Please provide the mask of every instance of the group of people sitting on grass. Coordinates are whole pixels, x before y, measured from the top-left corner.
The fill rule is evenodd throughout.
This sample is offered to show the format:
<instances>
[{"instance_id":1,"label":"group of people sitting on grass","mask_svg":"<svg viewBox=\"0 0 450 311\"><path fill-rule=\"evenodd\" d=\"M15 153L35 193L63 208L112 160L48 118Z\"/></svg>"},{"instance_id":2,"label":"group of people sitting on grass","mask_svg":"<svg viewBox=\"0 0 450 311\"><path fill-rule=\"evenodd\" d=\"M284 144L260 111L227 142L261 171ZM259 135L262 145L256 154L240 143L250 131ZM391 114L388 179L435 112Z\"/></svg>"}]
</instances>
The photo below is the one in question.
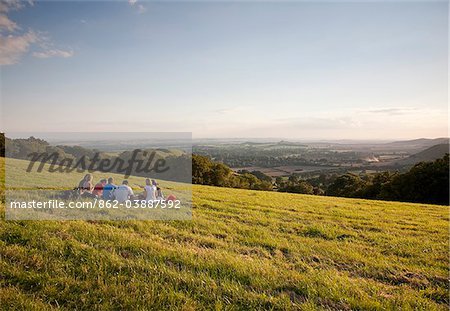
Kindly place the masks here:
<instances>
[{"instance_id":1,"label":"group of people sitting on grass","mask_svg":"<svg viewBox=\"0 0 450 311\"><path fill-rule=\"evenodd\" d=\"M123 180L122 185L115 185L112 177L105 179L101 179L98 183L94 185L93 180L93 174L86 174L84 178L79 183L77 189L81 197L90 198L96 198L106 200L116 200L121 203L130 200L162 201L166 200L160 188L155 180L147 178L145 180L144 192L140 194L135 195L127 180ZM168 201L175 200L175 196L169 195L167 198Z\"/></svg>"}]
</instances>

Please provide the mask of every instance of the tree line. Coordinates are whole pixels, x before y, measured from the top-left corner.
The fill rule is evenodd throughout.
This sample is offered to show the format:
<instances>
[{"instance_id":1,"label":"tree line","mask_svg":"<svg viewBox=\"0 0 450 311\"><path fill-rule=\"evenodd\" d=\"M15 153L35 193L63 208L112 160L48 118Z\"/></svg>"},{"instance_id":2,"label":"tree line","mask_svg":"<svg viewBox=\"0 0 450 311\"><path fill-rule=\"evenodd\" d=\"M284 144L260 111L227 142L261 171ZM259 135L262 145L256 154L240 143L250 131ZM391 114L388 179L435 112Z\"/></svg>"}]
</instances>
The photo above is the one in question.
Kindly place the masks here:
<instances>
[{"instance_id":1,"label":"tree line","mask_svg":"<svg viewBox=\"0 0 450 311\"><path fill-rule=\"evenodd\" d=\"M295 175L291 175L288 180L277 178L275 183L278 191L355 198L385 200L449 205L449 156L447 153L443 158L430 162L420 162L413 166L409 171L402 173L389 171L371 174L360 174L348 173L341 175L330 174L328 175L323 174L318 177L304 180Z\"/></svg>"},{"instance_id":2,"label":"tree line","mask_svg":"<svg viewBox=\"0 0 450 311\"><path fill-rule=\"evenodd\" d=\"M195 184L209 185L221 187L225 187L260 190L272 190L273 188L272 182L270 177L266 175L263 176L255 172L243 171L236 173L223 163L215 162L204 156L193 154L192 157L192 182Z\"/></svg>"},{"instance_id":3,"label":"tree line","mask_svg":"<svg viewBox=\"0 0 450 311\"><path fill-rule=\"evenodd\" d=\"M293 174L287 178L277 177L273 184L270 177L258 171L242 171L234 172L227 166L222 163L215 162L204 156L193 155L192 160L193 183L213 186L265 190L275 190L281 192L299 193L304 194L370 199L449 205L449 154L432 162L420 162L404 173L394 172L385 172L370 174L366 173L362 174L347 173L342 175L330 174L322 174L316 178L302 179L299 175Z\"/></svg>"}]
</instances>

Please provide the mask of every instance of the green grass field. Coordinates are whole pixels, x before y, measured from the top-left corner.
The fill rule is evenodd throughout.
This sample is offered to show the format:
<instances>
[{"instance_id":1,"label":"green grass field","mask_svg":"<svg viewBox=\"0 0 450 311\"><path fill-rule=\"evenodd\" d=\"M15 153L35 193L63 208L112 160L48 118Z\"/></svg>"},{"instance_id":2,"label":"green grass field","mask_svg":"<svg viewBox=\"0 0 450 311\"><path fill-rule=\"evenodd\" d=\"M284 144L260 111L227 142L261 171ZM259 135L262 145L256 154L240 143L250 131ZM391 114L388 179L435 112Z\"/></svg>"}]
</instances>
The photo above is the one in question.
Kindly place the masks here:
<instances>
[{"instance_id":1,"label":"green grass field","mask_svg":"<svg viewBox=\"0 0 450 311\"><path fill-rule=\"evenodd\" d=\"M5 221L3 217L0 223L0 310L173 310L251 310L449 310L449 208L442 206L325 197L198 186L193 186L193 221ZM24 173L26 161L11 161L11 173L23 177L25 187L28 179ZM59 185L73 186L81 177L74 173L72 177L59 180ZM51 184L53 175L42 173L39 178L40 182ZM142 184L142 178L132 177L131 184ZM4 215L5 207L3 203L1 210Z\"/></svg>"}]
</instances>

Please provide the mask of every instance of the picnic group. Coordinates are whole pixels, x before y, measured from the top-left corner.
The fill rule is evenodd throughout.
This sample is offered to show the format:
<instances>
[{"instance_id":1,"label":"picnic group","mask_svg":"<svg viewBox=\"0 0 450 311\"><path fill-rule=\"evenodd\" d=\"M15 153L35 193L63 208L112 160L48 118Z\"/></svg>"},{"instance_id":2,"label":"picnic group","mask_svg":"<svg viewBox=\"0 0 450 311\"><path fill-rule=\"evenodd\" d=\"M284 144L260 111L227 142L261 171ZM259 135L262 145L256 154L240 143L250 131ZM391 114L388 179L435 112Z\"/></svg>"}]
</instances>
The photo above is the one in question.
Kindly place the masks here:
<instances>
[{"instance_id":1,"label":"picnic group","mask_svg":"<svg viewBox=\"0 0 450 311\"><path fill-rule=\"evenodd\" d=\"M162 201L175 201L176 197L172 194L165 198L163 193L156 180L147 178L145 180L144 190L143 193L135 194L129 184L128 180L123 180L121 185L116 185L112 177L101 179L98 183L94 185L93 180L93 175L89 173L85 175L83 179L79 183L77 189L79 196L86 198L96 198L106 200L115 200L121 203L130 200Z\"/></svg>"}]
</instances>

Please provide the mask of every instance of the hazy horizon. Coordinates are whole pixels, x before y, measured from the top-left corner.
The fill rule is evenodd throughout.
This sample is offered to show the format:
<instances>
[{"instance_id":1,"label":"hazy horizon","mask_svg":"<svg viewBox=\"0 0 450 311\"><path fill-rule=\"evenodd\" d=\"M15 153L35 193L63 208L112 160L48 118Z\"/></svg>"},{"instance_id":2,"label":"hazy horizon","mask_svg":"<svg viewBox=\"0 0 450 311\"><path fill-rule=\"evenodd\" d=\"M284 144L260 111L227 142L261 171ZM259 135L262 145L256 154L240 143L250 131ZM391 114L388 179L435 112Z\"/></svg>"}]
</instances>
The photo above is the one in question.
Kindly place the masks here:
<instances>
[{"instance_id":1,"label":"hazy horizon","mask_svg":"<svg viewBox=\"0 0 450 311\"><path fill-rule=\"evenodd\" d=\"M159 138L163 140L174 140L178 139L185 140L190 140L194 143L207 141L226 142L277 142L282 141L310 143L331 142L348 142L363 143L367 142L378 143L384 143L415 140L425 139L427 140L450 139L448 136L436 137L418 137L411 139L349 139L343 138L339 139L321 138L314 139L304 138L270 137L223 137L219 138L209 137L194 137L187 132L165 132L163 133L153 132L67 132L11 132L4 135L8 138L17 139L24 139L32 137L43 139L51 143L81 141L79 142L96 141L105 141L112 140L116 141L127 140L154 140ZM117 133L118 137L114 137Z\"/></svg>"}]
</instances>

